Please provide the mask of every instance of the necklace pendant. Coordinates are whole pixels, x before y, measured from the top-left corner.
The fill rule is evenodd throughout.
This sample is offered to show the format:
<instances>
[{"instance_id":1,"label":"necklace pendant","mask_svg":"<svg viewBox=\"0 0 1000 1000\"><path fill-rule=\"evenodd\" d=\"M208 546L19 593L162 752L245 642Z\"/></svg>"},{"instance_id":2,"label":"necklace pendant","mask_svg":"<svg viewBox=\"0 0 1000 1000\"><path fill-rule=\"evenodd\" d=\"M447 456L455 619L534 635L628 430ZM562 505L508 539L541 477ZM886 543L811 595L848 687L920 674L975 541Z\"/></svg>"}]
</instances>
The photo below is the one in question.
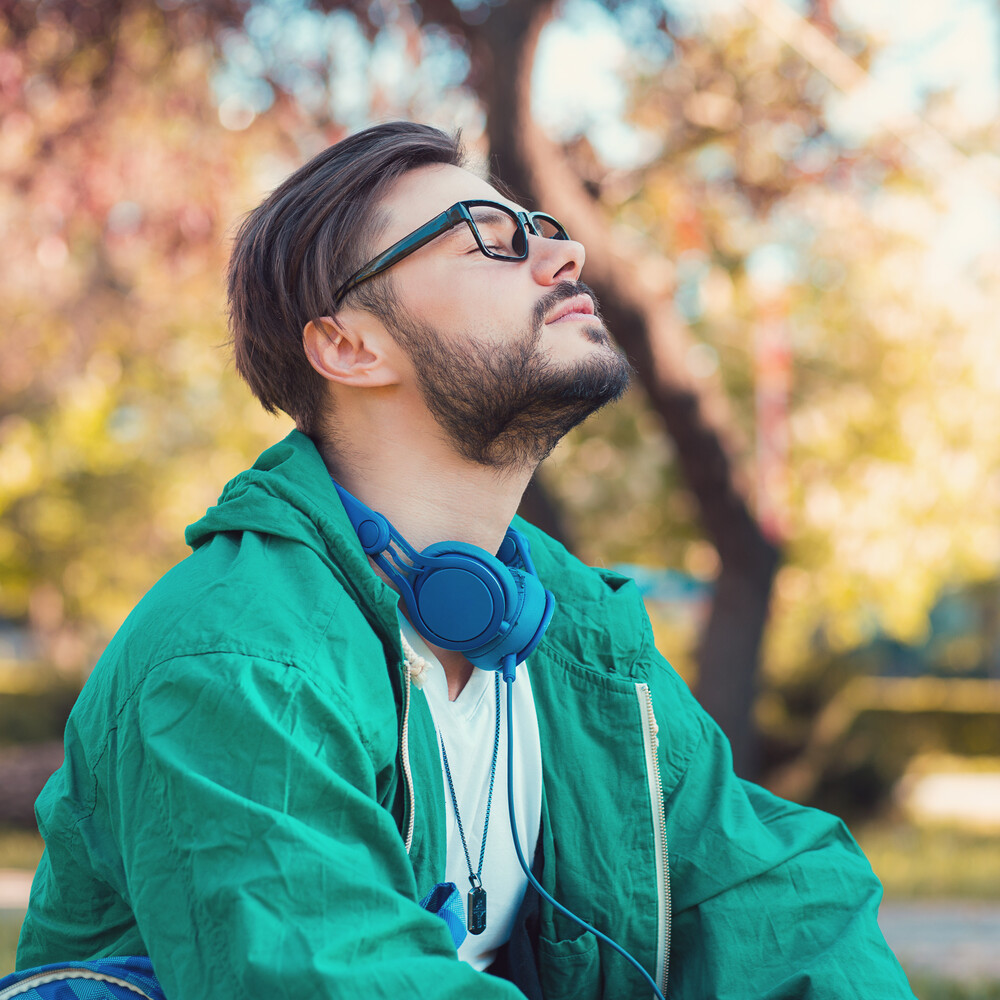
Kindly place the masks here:
<instances>
[{"instance_id":1,"label":"necklace pendant","mask_svg":"<svg viewBox=\"0 0 1000 1000\"><path fill-rule=\"evenodd\" d=\"M486 928L487 900L487 894L481 885L476 885L468 892L468 911L467 930L474 935L478 935L484 932Z\"/></svg>"}]
</instances>

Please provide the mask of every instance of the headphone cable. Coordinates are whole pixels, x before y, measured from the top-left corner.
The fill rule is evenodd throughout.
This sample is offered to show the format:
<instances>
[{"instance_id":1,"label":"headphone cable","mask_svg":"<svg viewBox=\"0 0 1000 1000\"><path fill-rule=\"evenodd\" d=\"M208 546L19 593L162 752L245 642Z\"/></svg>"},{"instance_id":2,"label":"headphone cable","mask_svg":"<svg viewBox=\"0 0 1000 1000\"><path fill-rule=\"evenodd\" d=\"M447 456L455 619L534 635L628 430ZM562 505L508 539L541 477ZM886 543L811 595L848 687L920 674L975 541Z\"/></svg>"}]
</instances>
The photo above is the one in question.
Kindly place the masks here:
<instances>
[{"instance_id":1,"label":"headphone cable","mask_svg":"<svg viewBox=\"0 0 1000 1000\"><path fill-rule=\"evenodd\" d=\"M576 915L553 898L540 884L530 870L523 855L519 840L515 816L513 785L513 741L512 693L514 677L513 665L505 662L502 671L502 676L506 686L507 732L507 792L509 821L517 859L529 882L543 898L555 908L604 942L628 960L641 974L652 989L656 1000L665 1000L663 995L652 978L639 962L620 945ZM505 658L513 661L513 655Z\"/></svg>"}]
</instances>

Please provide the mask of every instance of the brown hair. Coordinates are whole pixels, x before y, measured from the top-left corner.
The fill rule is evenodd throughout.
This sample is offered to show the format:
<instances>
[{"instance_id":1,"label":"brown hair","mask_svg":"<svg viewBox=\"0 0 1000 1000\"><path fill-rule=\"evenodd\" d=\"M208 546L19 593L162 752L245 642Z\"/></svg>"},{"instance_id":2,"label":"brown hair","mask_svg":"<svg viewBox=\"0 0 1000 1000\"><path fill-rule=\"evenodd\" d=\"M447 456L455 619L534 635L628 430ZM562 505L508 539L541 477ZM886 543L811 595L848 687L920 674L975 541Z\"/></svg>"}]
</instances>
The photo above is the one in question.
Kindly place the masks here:
<instances>
[{"instance_id":1,"label":"brown hair","mask_svg":"<svg viewBox=\"0 0 1000 1000\"><path fill-rule=\"evenodd\" d=\"M307 435L317 433L324 411L325 381L310 365L302 345L302 328L312 319L332 313L333 291L374 254L374 244L386 223L378 204L393 182L409 170L428 164L464 165L461 139L426 125L397 120L365 129L329 147L293 173L244 219L236 235L227 275L231 340L237 369L267 412L285 411ZM391 294L384 275L358 285L347 297L352 304L381 316L390 311Z\"/></svg>"}]
</instances>

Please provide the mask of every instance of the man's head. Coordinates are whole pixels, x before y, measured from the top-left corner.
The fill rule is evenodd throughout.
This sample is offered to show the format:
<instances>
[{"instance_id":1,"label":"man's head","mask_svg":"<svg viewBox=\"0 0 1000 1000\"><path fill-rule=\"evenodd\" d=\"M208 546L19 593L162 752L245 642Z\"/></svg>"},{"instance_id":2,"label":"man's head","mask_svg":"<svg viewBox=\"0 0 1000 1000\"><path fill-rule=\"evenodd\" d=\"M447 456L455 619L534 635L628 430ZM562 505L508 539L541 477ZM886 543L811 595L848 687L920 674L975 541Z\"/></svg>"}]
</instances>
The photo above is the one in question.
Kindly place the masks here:
<instances>
[{"instance_id":1,"label":"man's head","mask_svg":"<svg viewBox=\"0 0 1000 1000\"><path fill-rule=\"evenodd\" d=\"M464 156L459 140L428 126L396 121L368 129L330 146L292 174L245 218L235 238L228 277L230 323L236 368L268 412L285 411L305 433L317 432L327 402L328 382L313 369L303 349L301 332L306 323L331 311L333 290L371 256L386 220L380 208L381 197L408 171L425 164L462 164ZM380 292L384 283L377 279L360 286L351 296L352 303L377 312L384 306Z\"/></svg>"},{"instance_id":2,"label":"man's head","mask_svg":"<svg viewBox=\"0 0 1000 1000\"><path fill-rule=\"evenodd\" d=\"M319 438L337 437L332 403L359 389L390 389L407 383L417 387L423 404L464 459L499 468L536 464L570 427L625 389L629 365L610 342L589 289L578 281L585 253L554 220L529 216L479 177L462 168L463 154L458 141L426 126L394 122L367 130L326 150L290 177L246 219L237 237L230 269L230 308L237 367L266 408L286 410L303 430ZM378 276L348 283L349 277L401 241L405 241ZM457 202L490 201L493 205L454 209Z\"/></svg>"}]
</instances>

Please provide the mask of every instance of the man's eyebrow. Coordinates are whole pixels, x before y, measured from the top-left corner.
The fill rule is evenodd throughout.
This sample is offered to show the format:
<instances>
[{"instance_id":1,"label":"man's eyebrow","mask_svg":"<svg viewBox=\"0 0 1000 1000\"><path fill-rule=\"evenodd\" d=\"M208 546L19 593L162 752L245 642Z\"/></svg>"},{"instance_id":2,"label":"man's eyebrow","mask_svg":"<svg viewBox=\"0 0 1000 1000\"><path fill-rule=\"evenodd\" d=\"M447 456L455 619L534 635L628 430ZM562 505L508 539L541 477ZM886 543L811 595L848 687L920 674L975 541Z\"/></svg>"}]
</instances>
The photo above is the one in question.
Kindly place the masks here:
<instances>
[{"instance_id":1,"label":"man's eyebrow","mask_svg":"<svg viewBox=\"0 0 1000 1000\"><path fill-rule=\"evenodd\" d=\"M491 224L510 220L510 216L506 213L497 209L493 209L483 206L469 209L476 223Z\"/></svg>"}]
</instances>

